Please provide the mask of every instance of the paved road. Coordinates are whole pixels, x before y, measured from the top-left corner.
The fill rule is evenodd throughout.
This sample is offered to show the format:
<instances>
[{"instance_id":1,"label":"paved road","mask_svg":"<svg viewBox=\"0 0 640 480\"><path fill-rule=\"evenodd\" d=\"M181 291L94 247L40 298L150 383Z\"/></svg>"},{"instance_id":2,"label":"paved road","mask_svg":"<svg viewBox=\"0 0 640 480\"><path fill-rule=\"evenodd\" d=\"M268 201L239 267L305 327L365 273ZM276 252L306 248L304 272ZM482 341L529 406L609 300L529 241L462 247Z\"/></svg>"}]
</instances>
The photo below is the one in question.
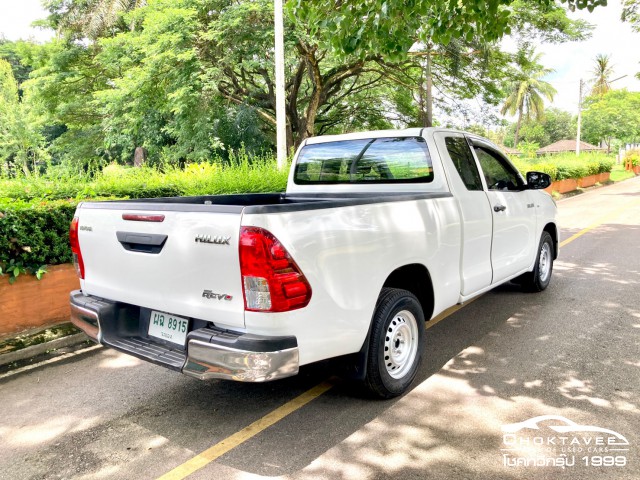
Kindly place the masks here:
<instances>
[{"instance_id":1,"label":"paved road","mask_svg":"<svg viewBox=\"0 0 640 480\"><path fill-rule=\"evenodd\" d=\"M565 241L550 288L542 294L522 294L513 286L500 286L428 329L428 356L416 387L400 400L372 402L346 382L324 383L336 368L329 362L304 368L300 376L275 383L256 385L212 381L203 383L100 347L59 362L0 379L0 477L9 479L106 478L138 479L181 478L191 471L190 479L253 479L269 477L292 479L345 479L424 478L445 479L587 478L640 479L640 178L559 202L562 236ZM541 420L538 431L527 427L513 433L503 432L502 426L548 415L561 416L577 424L607 430L561 433L550 428L564 424L560 418ZM565 460L569 467L551 466Z\"/></svg>"}]
</instances>

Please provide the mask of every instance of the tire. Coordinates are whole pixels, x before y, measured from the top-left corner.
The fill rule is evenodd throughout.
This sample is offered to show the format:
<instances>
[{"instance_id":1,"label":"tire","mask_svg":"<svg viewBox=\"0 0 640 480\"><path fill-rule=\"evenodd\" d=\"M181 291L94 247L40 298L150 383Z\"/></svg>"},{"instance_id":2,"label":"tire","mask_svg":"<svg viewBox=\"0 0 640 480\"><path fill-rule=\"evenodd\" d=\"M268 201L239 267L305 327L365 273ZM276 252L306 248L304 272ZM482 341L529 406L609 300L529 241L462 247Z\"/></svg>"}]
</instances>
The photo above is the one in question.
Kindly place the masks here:
<instances>
[{"instance_id":1,"label":"tire","mask_svg":"<svg viewBox=\"0 0 640 480\"><path fill-rule=\"evenodd\" d=\"M377 302L372 321L365 379L364 383L368 390L377 396L383 398L392 398L403 394L413 382L422 361L425 339L424 316L422 308L417 298L411 293L405 290L388 288L383 288Z\"/></svg>"},{"instance_id":2,"label":"tire","mask_svg":"<svg viewBox=\"0 0 640 480\"><path fill-rule=\"evenodd\" d=\"M539 292L545 290L549 284L551 279L553 269L554 247L552 236L545 230L542 234L535 263L534 270L523 275L519 278L519 283L521 283L523 290L529 292Z\"/></svg>"}]
</instances>

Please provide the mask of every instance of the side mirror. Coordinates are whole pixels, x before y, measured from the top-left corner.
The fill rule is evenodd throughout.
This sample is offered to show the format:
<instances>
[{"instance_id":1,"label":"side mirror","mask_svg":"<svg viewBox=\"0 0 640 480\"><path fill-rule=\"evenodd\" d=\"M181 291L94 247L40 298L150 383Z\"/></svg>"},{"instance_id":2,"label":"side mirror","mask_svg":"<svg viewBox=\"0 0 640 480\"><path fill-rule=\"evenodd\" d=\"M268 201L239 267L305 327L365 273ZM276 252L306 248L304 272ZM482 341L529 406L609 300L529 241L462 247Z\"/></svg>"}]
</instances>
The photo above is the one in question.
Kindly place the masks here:
<instances>
[{"instance_id":1,"label":"side mirror","mask_svg":"<svg viewBox=\"0 0 640 480\"><path fill-rule=\"evenodd\" d=\"M527 187L530 189L544 189L550 186L552 182L551 178L548 174L540 172L532 171L526 173L526 177Z\"/></svg>"}]
</instances>

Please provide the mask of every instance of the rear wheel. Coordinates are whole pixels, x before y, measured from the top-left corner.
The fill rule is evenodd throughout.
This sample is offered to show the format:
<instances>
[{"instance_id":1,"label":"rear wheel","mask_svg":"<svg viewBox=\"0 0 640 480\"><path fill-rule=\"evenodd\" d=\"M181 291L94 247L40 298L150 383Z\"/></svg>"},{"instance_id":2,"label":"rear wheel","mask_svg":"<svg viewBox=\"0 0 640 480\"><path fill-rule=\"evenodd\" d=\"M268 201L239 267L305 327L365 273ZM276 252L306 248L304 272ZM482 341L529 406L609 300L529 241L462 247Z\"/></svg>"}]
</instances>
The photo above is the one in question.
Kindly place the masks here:
<instances>
[{"instance_id":1,"label":"rear wheel","mask_svg":"<svg viewBox=\"0 0 640 480\"><path fill-rule=\"evenodd\" d=\"M379 297L372 321L371 332L366 374L364 382L368 389L377 396L384 398L391 398L403 394L413 381L421 364L425 337L424 316L420 303L414 295L405 290L388 288L384 288Z\"/></svg>"},{"instance_id":2,"label":"rear wheel","mask_svg":"<svg viewBox=\"0 0 640 480\"><path fill-rule=\"evenodd\" d=\"M553 268L554 248L553 240L551 236L548 232L544 231L542 234L539 246L535 265L533 271L522 275L519 280L524 290L531 292L539 292L547 288L550 282Z\"/></svg>"}]
</instances>

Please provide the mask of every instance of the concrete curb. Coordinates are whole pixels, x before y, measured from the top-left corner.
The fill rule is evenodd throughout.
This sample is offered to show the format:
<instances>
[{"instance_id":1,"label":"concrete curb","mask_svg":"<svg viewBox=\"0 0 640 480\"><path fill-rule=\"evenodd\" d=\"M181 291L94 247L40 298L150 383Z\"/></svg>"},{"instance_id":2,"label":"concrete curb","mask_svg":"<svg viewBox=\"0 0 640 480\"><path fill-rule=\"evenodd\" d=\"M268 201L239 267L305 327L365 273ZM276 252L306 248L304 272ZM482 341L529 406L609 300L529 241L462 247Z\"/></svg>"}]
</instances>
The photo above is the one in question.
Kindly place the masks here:
<instances>
[{"instance_id":1,"label":"concrete curb","mask_svg":"<svg viewBox=\"0 0 640 480\"><path fill-rule=\"evenodd\" d=\"M14 362L28 359L42 354L50 350L77 345L90 339L85 333L78 333L47 342L6 353L0 355L0 366Z\"/></svg>"}]
</instances>

